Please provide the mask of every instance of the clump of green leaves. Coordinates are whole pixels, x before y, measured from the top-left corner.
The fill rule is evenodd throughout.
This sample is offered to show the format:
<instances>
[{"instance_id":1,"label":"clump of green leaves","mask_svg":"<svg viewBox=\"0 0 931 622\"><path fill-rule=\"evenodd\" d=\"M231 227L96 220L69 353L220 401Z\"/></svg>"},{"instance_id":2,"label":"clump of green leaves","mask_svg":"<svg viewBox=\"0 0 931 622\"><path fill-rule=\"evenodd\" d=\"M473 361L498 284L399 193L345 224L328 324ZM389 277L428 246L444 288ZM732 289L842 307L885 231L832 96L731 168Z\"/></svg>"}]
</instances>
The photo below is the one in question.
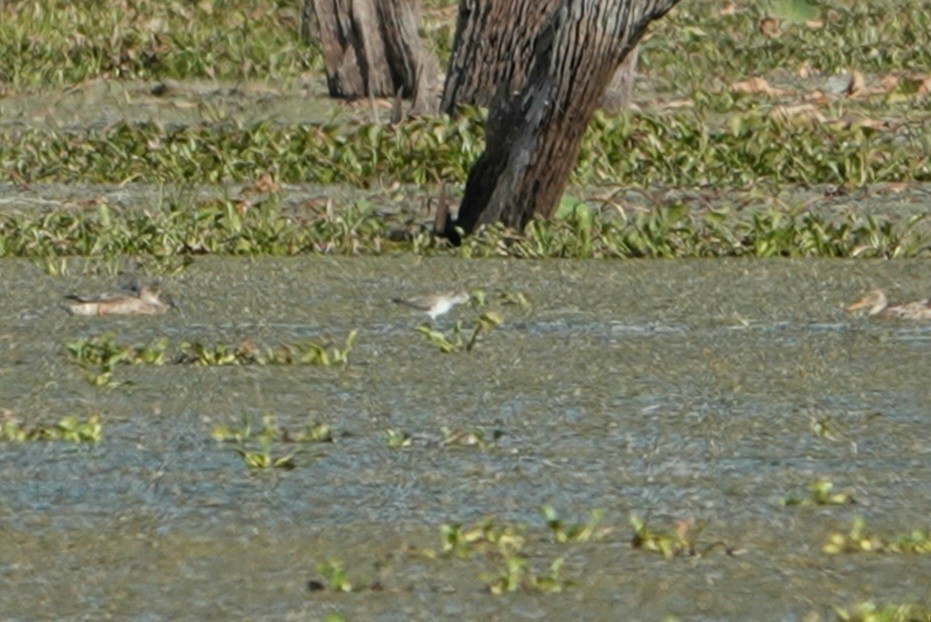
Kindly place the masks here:
<instances>
[{"instance_id":1,"label":"clump of green leaves","mask_svg":"<svg viewBox=\"0 0 931 622\"><path fill-rule=\"evenodd\" d=\"M333 429L328 424L317 422L311 422L296 431L292 431L279 425L274 417L267 415L262 417L261 426L253 426L250 417L243 417L238 427L220 424L213 427L211 431L212 438L219 442L234 442L238 443L258 439L267 439L274 442L291 443L313 443L334 442L335 438Z\"/></svg>"},{"instance_id":2,"label":"clump of green leaves","mask_svg":"<svg viewBox=\"0 0 931 622\"><path fill-rule=\"evenodd\" d=\"M440 444L444 447L465 447L483 449L487 449L494 446L497 441L505 434L500 430L493 430L489 438L484 431L476 429L452 429L445 426L441 428L442 438Z\"/></svg>"},{"instance_id":3,"label":"clump of green leaves","mask_svg":"<svg viewBox=\"0 0 931 622\"><path fill-rule=\"evenodd\" d=\"M236 443L235 450L242 458L247 467L258 470L267 469L279 469L290 470L296 467L297 452L282 453L275 450L279 444L300 443L321 443L334 441L334 433L329 425L313 421L297 431L293 432L279 425L273 416L263 416L260 426L253 426L251 419L244 416L239 426L217 425L211 431L212 439L222 443Z\"/></svg>"},{"instance_id":4,"label":"clump of green leaves","mask_svg":"<svg viewBox=\"0 0 931 622\"><path fill-rule=\"evenodd\" d=\"M629 521L635 532L631 540L633 548L659 553L668 558L676 556L697 556L694 540L693 528L694 521L681 521L677 523L674 530L657 530L648 526L645 521L632 514Z\"/></svg>"},{"instance_id":5,"label":"clump of green leaves","mask_svg":"<svg viewBox=\"0 0 931 622\"><path fill-rule=\"evenodd\" d=\"M410 446L416 442L422 445L446 448L472 448L484 450L494 446L504 434L501 430L493 430L489 435L478 429L455 429L443 426L438 434L422 434L412 435L402 430L388 428L382 432L387 446L394 449L401 449Z\"/></svg>"},{"instance_id":6,"label":"clump of green leaves","mask_svg":"<svg viewBox=\"0 0 931 622\"><path fill-rule=\"evenodd\" d=\"M335 559L331 559L320 563L316 566L317 571L323 578L326 583L312 582L315 587L320 586L316 589L328 589L332 591L348 593L353 591L354 587L348 576L347 572L342 561Z\"/></svg>"},{"instance_id":7,"label":"clump of green leaves","mask_svg":"<svg viewBox=\"0 0 931 622\"><path fill-rule=\"evenodd\" d=\"M486 311L480 315L470 331L464 329L462 323L457 321L450 335L428 324L417 327L415 331L423 335L427 341L445 353L468 352L474 348L478 341L479 336L483 333L487 334L502 323L503 319L499 314L493 311Z\"/></svg>"},{"instance_id":8,"label":"clump of green leaves","mask_svg":"<svg viewBox=\"0 0 931 622\"><path fill-rule=\"evenodd\" d=\"M927 530L916 529L909 533L887 538L867 532L863 517L856 517L848 533L833 533L829 535L828 541L822 548L823 552L831 554L871 552L878 553L910 553L927 554L931 553L931 536Z\"/></svg>"},{"instance_id":9,"label":"clump of green leaves","mask_svg":"<svg viewBox=\"0 0 931 622\"><path fill-rule=\"evenodd\" d=\"M804 498L792 497L785 499L784 504L788 506L813 506L836 505L843 505L856 503L851 494L840 492L833 492L833 483L826 480L819 479L809 484L810 495Z\"/></svg>"},{"instance_id":10,"label":"clump of green leaves","mask_svg":"<svg viewBox=\"0 0 931 622\"><path fill-rule=\"evenodd\" d=\"M40 424L25 426L17 420L8 417L0 426L0 441L16 442L35 441L56 441L97 443L102 437L102 425L98 414L93 414L85 420L81 420L74 416L66 416L53 425Z\"/></svg>"},{"instance_id":11,"label":"clump of green leaves","mask_svg":"<svg viewBox=\"0 0 931 622\"><path fill-rule=\"evenodd\" d=\"M161 338L142 346L115 343L113 333L107 333L99 336L78 339L65 345L66 351L72 361L82 368L89 383L97 387L113 387L122 383L112 379L112 373L118 365L163 365L165 361L165 353L168 343L167 339Z\"/></svg>"},{"instance_id":12,"label":"clump of green leaves","mask_svg":"<svg viewBox=\"0 0 931 622\"><path fill-rule=\"evenodd\" d=\"M470 527L464 527L460 524L446 524L441 527L442 553L445 555L466 558L477 552L483 552L496 551L507 554L522 550L525 540L522 530L513 526L498 524L491 520L487 520Z\"/></svg>"},{"instance_id":13,"label":"clump of green leaves","mask_svg":"<svg viewBox=\"0 0 931 622\"><path fill-rule=\"evenodd\" d=\"M239 125L223 121L170 127L154 122L118 123L81 132L17 127L0 130L0 160L16 163L4 175L12 181L69 183L119 183L129 179L144 183L232 183L246 181L254 171L271 171L280 182L367 186L384 179L419 185L447 180L465 181L468 169L484 148L484 114L468 109L455 117L416 117L391 126L374 123L279 124L267 122ZM916 140L908 123L894 124L882 131L845 122L792 126L764 111L743 110L730 99L722 102L705 93L697 93L697 109L668 112L646 111L637 115L596 115L588 126L570 184L654 187L749 187L762 178L785 184L867 184L927 179L931 173L921 140ZM709 118L708 108L722 107L724 114Z\"/></svg>"},{"instance_id":14,"label":"clump of green leaves","mask_svg":"<svg viewBox=\"0 0 931 622\"><path fill-rule=\"evenodd\" d=\"M261 438L258 443L258 447L249 447L242 445L235 448L235 450L242 458L246 466L251 469L261 470L266 469L276 469L293 470L296 466L294 453L282 454L273 454L271 440L267 438Z\"/></svg>"},{"instance_id":15,"label":"clump of green leaves","mask_svg":"<svg viewBox=\"0 0 931 622\"><path fill-rule=\"evenodd\" d=\"M194 78L238 81L254 79L295 78L303 72L320 66L319 50L300 42L296 10L281 5L273 11L258 10L252 5L235 2L221 9L211 3L190 3L177 0L153 3L136 0L114 2L80 5L43 2L0 4L0 54L5 60L3 82L18 88L64 86L95 81L100 78L145 80L162 79L190 80Z\"/></svg>"},{"instance_id":16,"label":"clump of green leaves","mask_svg":"<svg viewBox=\"0 0 931 622\"><path fill-rule=\"evenodd\" d=\"M413 441L411 435L401 430L390 428L383 431L383 436L388 447L394 449L399 449L407 447L411 445Z\"/></svg>"},{"instance_id":17,"label":"clump of green leaves","mask_svg":"<svg viewBox=\"0 0 931 622\"><path fill-rule=\"evenodd\" d=\"M441 529L442 547L442 555L462 558L466 558L476 553L481 553L503 563L504 568L501 572L490 574L486 584L486 589L493 594L502 594L520 590L550 593L561 591L571 584L561 579L559 573L564 562L563 558L558 558L552 562L545 573L534 573L523 549L526 543L524 528L498 524L489 519L475 526L466 528L459 524L443 525Z\"/></svg>"},{"instance_id":18,"label":"clump of green leaves","mask_svg":"<svg viewBox=\"0 0 931 622\"><path fill-rule=\"evenodd\" d=\"M525 231L513 231L498 225L485 227L456 250L435 239L426 223L411 225L409 213L387 218L365 201L339 206L306 205L298 209L285 208L275 194L245 206L235 199L209 200L191 204L180 200L155 210L129 210L101 204L94 210L79 211L19 212L9 210L0 215L0 256L35 257L54 264L60 256L134 256L186 258L201 254L290 256L306 254L375 255L403 250L419 254L453 253L463 257L578 258L795 257L914 257L928 255L931 250L931 217L924 215L896 219L849 210L825 216L803 209L745 208L722 199L714 211L682 203L658 206L631 214L621 210L577 206L572 217L532 221ZM517 292L500 294L500 304L517 304L526 309L529 302Z\"/></svg>"},{"instance_id":19,"label":"clump of green leaves","mask_svg":"<svg viewBox=\"0 0 931 622\"><path fill-rule=\"evenodd\" d=\"M722 207L712 210L692 209L686 203L660 207L622 217L607 214L580 219L532 221L524 232L514 232L497 225L490 226L465 241L461 253L468 256L508 256L524 258L654 258L717 257L910 257L927 255L931 249L931 216L917 215L902 221L851 211L828 217L806 211L758 210L749 215Z\"/></svg>"},{"instance_id":20,"label":"clump of green leaves","mask_svg":"<svg viewBox=\"0 0 931 622\"><path fill-rule=\"evenodd\" d=\"M581 542L588 542L604 534L604 530L598 528L604 516L604 512L598 508L590 511L589 519L586 523L570 524L565 523L559 516L555 508L549 505L544 505L541 510L546 523L553 534L554 540L558 543Z\"/></svg>"},{"instance_id":21,"label":"clump of green leaves","mask_svg":"<svg viewBox=\"0 0 931 622\"><path fill-rule=\"evenodd\" d=\"M928 606L914 605L897 605L889 604L881 608L871 601L866 601L849 608L834 607L838 622L928 622L931 618L931 610Z\"/></svg>"},{"instance_id":22,"label":"clump of green leaves","mask_svg":"<svg viewBox=\"0 0 931 622\"><path fill-rule=\"evenodd\" d=\"M498 595L519 590L546 593L556 593L561 592L570 584L560 578L560 570L564 562L564 558L558 558L553 561L545 573L539 574L533 572L526 557L515 554L504 557L505 570L489 582L486 587L490 593Z\"/></svg>"},{"instance_id":23,"label":"clump of green leaves","mask_svg":"<svg viewBox=\"0 0 931 622\"><path fill-rule=\"evenodd\" d=\"M314 365L327 367L347 364L358 332L353 330L347 336L342 347L330 343L311 340L305 342L292 344L282 344L275 348L260 347L247 340L238 345L216 344L211 346L196 342L184 342L181 347L181 353L176 362L183 364L191 364L205 366L240 365Z\"/></svg>"}]
</instances>

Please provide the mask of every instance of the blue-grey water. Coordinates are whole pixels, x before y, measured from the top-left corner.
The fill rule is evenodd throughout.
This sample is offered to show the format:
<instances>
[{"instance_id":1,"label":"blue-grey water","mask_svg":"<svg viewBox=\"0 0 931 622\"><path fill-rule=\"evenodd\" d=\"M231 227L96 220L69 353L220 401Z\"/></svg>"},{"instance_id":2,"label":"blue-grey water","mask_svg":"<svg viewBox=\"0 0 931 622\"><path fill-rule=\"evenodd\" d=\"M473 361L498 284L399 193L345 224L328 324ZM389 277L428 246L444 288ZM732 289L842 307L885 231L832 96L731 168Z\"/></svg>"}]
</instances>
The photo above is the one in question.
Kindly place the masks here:
<instances>
[{"instance_id":1,"label":"blue-grey water","mask_svg":"<svg viewBox=\"0 0 931 622\"><path fill-rule=\"evenodd\" d=\"M888 539L931 524L931 383L931 325L849 317L841 307L870 287L881 286L897 301L931 295L928 262L753 261L579 262L387 258L205 259L162 281L184 312L145 318L75 318L61 308L64 293L101 293L116 287L113 276L82 274L76 260L66 276L49 276L27 261L0 261L0 415L27 425L100 414L104 438L94 445L51 442L0 443L0 582L0 619L152 619L321 619L332 612L351 620L473 619L696 620L832 620L832 606L931 600L931 557L917 554L823 554L830 533L848 532L855 517L863 517L870 532ZM142 365L117 367L114 388L94 388L64 352L67 342L111 332L116 342L138 344L166 336L171 350L183 342L276 344L328 338L339 344L352 329L359 333L347 367ZM562 556L561 578L572 583L556 595L527 590L497 597L484 589L503 564L486 553L464 560L426 554L441 549L440 526L487 520L525 530L527 560L538 575ZM487 306L505 319L469 352L443 354L414 329L428 319L389 299L461 287L485 290ZM210 438L213 427L260 423L266 415L293 432L314 421L329 424L337 436L332 444L275 444L274 455L297 451L295 470L250 471L233 447ZM669 558L631 547L631 514L665 533L692 519L696 555ZM539 511L549 503L569 522L585 521L591 509L603 509L605 530L595 542L554 545ZM326 560L341 560L356 587L379 586L350 594L307 590ZM809 498L808 486L821 479L855 498L854 505L786 506L785 498ZM437 322L450 335L457 320L468 328L482 309L463 305ZM385 440L388 429L412 436L410 445L396 449ZM455 434L474 433L485 442L474 446L443 441ZM504 303L523 293L530 307Z\"/></svg>"}]
</instances>

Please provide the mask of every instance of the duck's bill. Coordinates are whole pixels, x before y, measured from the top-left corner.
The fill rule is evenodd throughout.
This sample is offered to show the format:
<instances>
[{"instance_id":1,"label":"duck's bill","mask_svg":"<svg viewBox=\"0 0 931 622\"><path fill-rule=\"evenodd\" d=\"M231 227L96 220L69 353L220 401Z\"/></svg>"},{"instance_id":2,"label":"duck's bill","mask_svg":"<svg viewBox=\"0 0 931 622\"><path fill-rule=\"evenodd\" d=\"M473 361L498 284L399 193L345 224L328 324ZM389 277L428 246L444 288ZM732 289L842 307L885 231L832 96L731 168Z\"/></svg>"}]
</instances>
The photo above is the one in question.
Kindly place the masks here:
<instances>
[{"instance_id":1,"label":"duck's bill","mask_svg":"<svg viewBox=\"0 0 931 622\"><path fill-rule=\"evenodd\" d=\"M862 298L846 306L844 309L847 312L853 312L860 309L865 308L869 303L869 299L865 298Z\"/></svg>"}]
</instances>

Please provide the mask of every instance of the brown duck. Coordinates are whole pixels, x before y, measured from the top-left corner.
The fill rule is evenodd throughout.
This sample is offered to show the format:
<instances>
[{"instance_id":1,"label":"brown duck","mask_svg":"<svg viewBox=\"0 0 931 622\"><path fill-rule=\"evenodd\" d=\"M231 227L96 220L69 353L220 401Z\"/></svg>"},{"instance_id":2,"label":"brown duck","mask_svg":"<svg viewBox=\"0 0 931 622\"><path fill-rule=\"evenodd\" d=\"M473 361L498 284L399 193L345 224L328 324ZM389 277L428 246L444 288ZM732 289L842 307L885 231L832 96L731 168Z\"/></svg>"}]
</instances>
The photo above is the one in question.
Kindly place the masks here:
<instances>
[{"instance_id":1,"label":"brown duck","mask_svg":"<svg viewBox=\"0 0 931 622\"><path fill-rule=\"evenodd\" d=\"M861 309L867 309L867 315L889 318L912 320L931 320L931 304L928 299L896 305L889 305L885 293L879 289L872 289L859 299L845 307L846 312L851 312Z\"/></svg>"},{"instance_id":2,"label":"brown duck","mask_svg":"<svg viewBox=\"0 0 931 622\"><path fill-rule=\"evenodd\" d=\"M147 285L136 288L134 292L123 295L107 295L92 297L86 297L74 295L68 295L68 310L72 315L85 316L126 315L156 315L165 313L169 307L176 307L175 303L169 298L164 296L157 285Z\"/></svg>"}]
</instances>

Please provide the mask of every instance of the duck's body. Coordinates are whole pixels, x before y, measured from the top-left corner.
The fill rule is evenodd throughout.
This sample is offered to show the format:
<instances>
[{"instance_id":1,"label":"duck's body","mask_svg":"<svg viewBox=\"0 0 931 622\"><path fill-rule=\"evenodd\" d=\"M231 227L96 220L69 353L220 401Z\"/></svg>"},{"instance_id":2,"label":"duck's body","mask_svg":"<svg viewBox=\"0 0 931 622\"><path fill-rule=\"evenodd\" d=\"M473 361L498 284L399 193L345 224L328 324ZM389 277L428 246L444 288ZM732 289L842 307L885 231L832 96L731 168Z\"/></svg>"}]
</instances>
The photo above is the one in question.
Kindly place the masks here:
<instances>
[{"instance_id":1,"label":"duck's body","mask_svg":"<svg viewBox=\"0 0 931 622\"><path fill-rule=\"evenodd\" d=\"M85 316L124 315L156 315L165 313L169 307L173 305L171 301L162 298L159 288L153 285L147 285L138 289L135 294L117 295L108 295L93 297L85 297L73 295L65 296L68 300L68 310L72 315Z\"/></svg>"},{"instance_id":2,"label":"duck's body","mask_svg":"<svg viewBox=\"0 0 931 622\"><path fill-rule=\"evenodd\" d=\"M931 320L931 303L928 299L897 305L889 305L885 293L878 289L873 289L856 301L844 308L848 313L861 309L867 309L867 315L889 318L912 320Z\"/></svg>"},{"instance_id":3,"label":"duck's body","mask_svg":"<svg viewBox=\"0 0 931 622\"><path fill-rule=\"evenodd\" d=\"M397 298L391 299L396 303L408 306L424 312L433 320L442 315L448 312L457 305L470 301L470 295L466 292L459 291L433 295L416 296L409 298Z\"/></svg>"}]
</instances>

